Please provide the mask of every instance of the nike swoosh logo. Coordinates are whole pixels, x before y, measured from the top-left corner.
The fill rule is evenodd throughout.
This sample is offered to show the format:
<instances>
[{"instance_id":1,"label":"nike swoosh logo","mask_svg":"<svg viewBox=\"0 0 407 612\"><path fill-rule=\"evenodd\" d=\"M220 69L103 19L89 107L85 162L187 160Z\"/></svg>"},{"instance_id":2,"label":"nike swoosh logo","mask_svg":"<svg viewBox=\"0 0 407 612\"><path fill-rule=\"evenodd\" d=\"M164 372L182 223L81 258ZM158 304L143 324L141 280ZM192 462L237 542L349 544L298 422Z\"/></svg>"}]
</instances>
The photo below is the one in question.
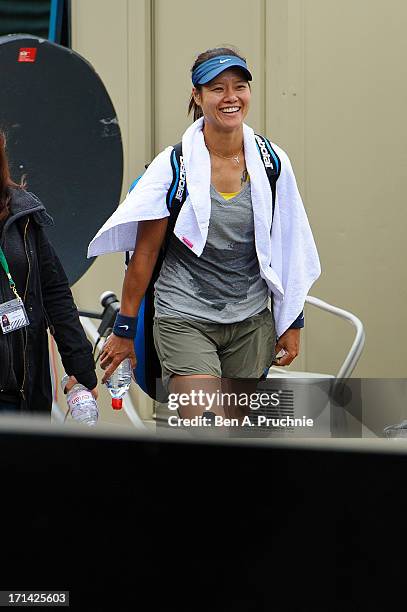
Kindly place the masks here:
<instances>
[{"instance_id":1,"label":"nike swoosh logo","mask_svg":"<svg viewBox=\"0 0 407 612\"><path fill-rule=\"evenodd\" d=\"M125 328L123 329L128 330L129 328L129 326L127 325L120 325L119 328Z\"/></svg>"},{"instance_id":2,"label":"nike swoosh logo","mask_svg":"<svg viewBox=\"0 0 407 612\"><path fill-rule=\"evenodd\" d=\"M230 59L225 59L223 60L219 60L219 63L224 63L232 60Z\"/></svg>"}]
</instances>

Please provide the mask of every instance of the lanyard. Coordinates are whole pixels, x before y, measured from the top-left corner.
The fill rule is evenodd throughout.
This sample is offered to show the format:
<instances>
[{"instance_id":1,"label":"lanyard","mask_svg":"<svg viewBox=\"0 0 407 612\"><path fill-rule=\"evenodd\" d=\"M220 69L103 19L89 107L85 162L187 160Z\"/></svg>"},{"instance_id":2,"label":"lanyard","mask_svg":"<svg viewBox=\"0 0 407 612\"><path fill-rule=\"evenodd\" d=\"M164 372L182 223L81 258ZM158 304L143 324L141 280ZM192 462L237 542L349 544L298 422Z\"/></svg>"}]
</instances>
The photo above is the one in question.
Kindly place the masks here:
<instances>
[{"instance_id":1,"label":"lanyard","mask_svg":"<svg viewBox=\"0 0 407 612\"><path fill-rule=\"evenodd\" d=\"M9 270L8 262L7 261L3 250L0 245L0 262L7 276L9 283L10 288L13 292L18 300L21 301L21 299L17 292L14 280L13 280Z\"/></svg>"}]
</instances>

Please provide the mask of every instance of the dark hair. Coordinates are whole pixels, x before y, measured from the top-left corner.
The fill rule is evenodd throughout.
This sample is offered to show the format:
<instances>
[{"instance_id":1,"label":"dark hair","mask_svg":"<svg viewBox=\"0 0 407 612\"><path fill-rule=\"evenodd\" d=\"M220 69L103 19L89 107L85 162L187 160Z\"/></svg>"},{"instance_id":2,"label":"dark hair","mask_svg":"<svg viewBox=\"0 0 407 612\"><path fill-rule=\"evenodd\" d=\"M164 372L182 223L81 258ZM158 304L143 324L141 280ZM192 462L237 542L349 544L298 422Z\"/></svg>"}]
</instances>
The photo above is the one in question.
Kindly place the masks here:
<instances>
[{"instance_id":1,"label":"dark hair","mask_svg":"<svg viewBox=\"0 0 407 612\"><path fill-rule=\"evenodd\" d=\"M232 55L237 57L245 61L247 60L240 55L237 51L231 48L225 47L215 47L217 48L210 49L198 55L191 69L191 74L199 65L212 58L224 55ZM202 110L200 106L196 104L196 103L192 94L191 95L188 108L188 115L193 111L194 121L203 116ZM197 85L196 89L201 92L201 85Z\"/></svg>"},{"instance_id":2,"label":"dark hair","mask_svg":"<svg viewBox=\"0 0 407 612\"><path fill-rule=\"evenodd\" d=\"M0 131L0 220L7 216L9 211L8 205L11 197L10 188L18 188L23 189L26 187L24 177L22 177L20 185L16 183L11 179L8 160L6 152L6 140L4 132Z\"/></svg>"}]
</instances>

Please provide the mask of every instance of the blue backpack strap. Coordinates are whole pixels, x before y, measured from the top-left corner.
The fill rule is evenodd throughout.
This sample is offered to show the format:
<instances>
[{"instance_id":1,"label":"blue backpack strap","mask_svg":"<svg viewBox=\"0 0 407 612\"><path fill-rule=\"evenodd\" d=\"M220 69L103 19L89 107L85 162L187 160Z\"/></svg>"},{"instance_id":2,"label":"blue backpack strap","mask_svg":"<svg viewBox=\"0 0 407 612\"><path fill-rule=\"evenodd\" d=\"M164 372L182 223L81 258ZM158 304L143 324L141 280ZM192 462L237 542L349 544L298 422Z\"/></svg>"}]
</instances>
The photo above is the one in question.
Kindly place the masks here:
<instances>
[{"instance_id":1,"label":"blue backpack strap","mask_svg":"<svg viewBox=\"0 0 407 612\"><path fill-rule=\"evenodd\" d=\"M187 191L185 169L182 153L182 142L178 142L173 148L170 158L171 165L173 173L173 177L167 193L166 200L167 207L170 212L170 216L174 215L178 216L179 211L187 196ZM133 190L143 175L141 173L133 182L130 186L128 192L129 193ZM175 204L175 212L173 212L173 204ZM145 166L146 170L150 164L146 164Z\"/></svg>"},{"instance_id":2,"label":"blue backpack strap","mask_svg":"<svg viewBox=\"0 0 407 612\"><path fill-rule=\"evenodd\" d=\"M178 205L179 209L185 201L188 193L187 190L185 168L182 151L182 142L178 142L173 148L170 159L171 165L173 172L173 178L167 194L166 202L168 209L170 212L174 205Z\"/></svg>"},{"instance_id":3,"label":"blue backpack strap","mask_svg":"<svg viewBox=\"0 0 407 612\"><path fill-rule=\"evenodd\" d=\"M165 238L163 246L163 253L165 253L168 247L169 240L173 232L181 208L186 199L188 193L187 190L185 169L182 152L182 141L173 146L173 150L170 157L170 161L173 174L172 180L166 196L166 204L170 214ZM128 193L132 191L143 175L139 175L130 186ZM125 263L127 267L129 261L129 252L126 252ZM149 164L145 164L146 170Z\"/></svg>"},{"instance_id":4,"label":"blue backpack strap","mask_svg":"<svg viewBox=\"0 0 407 612\"><path fill-rule=\"evenodd\" d=\"M166 200L167 208L171 213L171 207L176 194L178 190L180 178L180 174L181 158L182 154L180 149L181 143L174 146L170 157L170 161L173 174L173 178L167 193Z\"/></svg>"},{"instance_id":5,"label":"blue backpack strap","mask_svg":"<svg viewBox=\"0 0 407 612\"><path fill-rule=\"evenodd\" d=\"M272 193L272 219L274 215L276 196L276 184L281 172L281 162L277 154L271 145L270 141L266 137L255 134L256 144L267 175Z\"/></svg>"},{"instance_id":6,"label":"blue backpack strap","mask_svg":"<svg viewBox=\"0 0 407 612\"><path fill-rule=\"evenodd\" d=\"M166 202L170 215L168 221L167 229L163 247L164 255L168 247L169 241L173 233L180 210L188 194L186 179L185 169L182 152L182 142L178 142L173 148L170 159L173 172L173 178L167 193Z\"/></svg>"},{"instance_id":7,"label":"blue backpack strap","mask_svg":"<svg viewBox=\"0 0 407 612\"><path fill-rule=\"evenodd\" d=\"M182 153L182 143L178 143L173 148L170 159L173 175L171 183L166 196L166 202L170 215L168 219L167 231L162 250L155 266L152 277L143 299L139 310L137 332L135 339L135 348L137 356L136 379L141 388L152 398L165 401L166 395L159 383L161 376L161 366L155 349L153 335L154 303L154 285L158 277L168 244L171 237L181 208L187 197L187 190L185 172ZM129 192L134 188L141 177L139 177L131 184ZM129 254L126 254L126 264L128 264Z\"/></svg>"}]
</instances>

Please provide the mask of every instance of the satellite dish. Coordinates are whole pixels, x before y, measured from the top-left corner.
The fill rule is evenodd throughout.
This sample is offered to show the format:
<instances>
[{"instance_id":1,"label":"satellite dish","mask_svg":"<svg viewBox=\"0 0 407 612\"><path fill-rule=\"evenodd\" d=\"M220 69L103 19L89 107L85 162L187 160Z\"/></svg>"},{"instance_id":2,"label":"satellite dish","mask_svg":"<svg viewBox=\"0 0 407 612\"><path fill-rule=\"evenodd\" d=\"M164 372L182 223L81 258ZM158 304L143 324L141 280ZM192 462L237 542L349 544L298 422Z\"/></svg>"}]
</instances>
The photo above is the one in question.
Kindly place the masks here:
<instances>
[{"instance_id":1,"label":"satellite dish","mask_svg":"<svg viewBox=\"0 0 407 612\"><path fill-rule=\"evenodd\" d=\"M0 73L2 77L0 91L0 126L6 134L7 146L12 178L18 183L22 175L26 175L28 189L38 196L54 219L56 227L46 230L63 264L71 285L85 273L93 261L87 259L87 247L92 237L117 206L121 192L123 173L123 154L120 130L114 107L100 78L89 63L72 50L31 35L19 34L0 37Z\"/></svg>"}]
</instances>

